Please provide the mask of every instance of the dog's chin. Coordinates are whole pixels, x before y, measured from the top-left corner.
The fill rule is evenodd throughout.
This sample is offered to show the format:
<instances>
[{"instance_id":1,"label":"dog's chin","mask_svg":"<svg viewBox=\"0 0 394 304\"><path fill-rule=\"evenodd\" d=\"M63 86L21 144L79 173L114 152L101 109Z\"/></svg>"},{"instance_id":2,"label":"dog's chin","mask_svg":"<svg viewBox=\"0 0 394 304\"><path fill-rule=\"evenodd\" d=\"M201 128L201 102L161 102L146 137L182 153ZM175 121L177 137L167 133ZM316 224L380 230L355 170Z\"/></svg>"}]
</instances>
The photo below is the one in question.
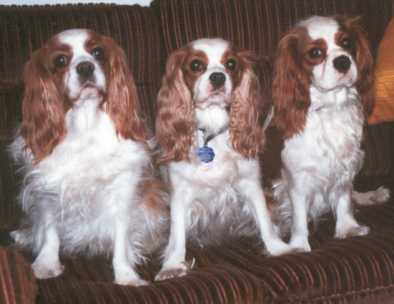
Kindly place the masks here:
<instances>
[{"instance_id":1,"label":"dog's chin","mask_svg":"<svg viewBox=\"0 0 394 304\"><path fill-rule=\"evenodd\" d=\"M214 92L208 96L200 99L195 102L197 108L204 109L211 107L219 107L224 109L228 107L230 102L230 99L228 95L223 92Z\"/></svg>"},{"instance_id":2,"label":"dog's chin","mask_svg":"<svg viewBox=\"0 0 394 304\"><path fill-rule=\"evenodd\" d=\"M349 88L355 85L356 78L354 75L350 74L339 74L335 77L336 78L329 81L319 81L315 80L311 83L320 91L325 92L338 90L344 88Z\"/></svg>"},{"instance_id":3,"label":"dog's chin","mask_svg":"<svg viewBox=\"0 0 394 304\"><path fill-rule=\"evenodd\" d=\"M75 97L71 99L77 103L79 103L86 100L91 100L93 99L98 100L103 99L103 98L105 94L104 90L100 88L93 84L88 83L82 87L76 97Z\"/></svg>"}]
</instances>

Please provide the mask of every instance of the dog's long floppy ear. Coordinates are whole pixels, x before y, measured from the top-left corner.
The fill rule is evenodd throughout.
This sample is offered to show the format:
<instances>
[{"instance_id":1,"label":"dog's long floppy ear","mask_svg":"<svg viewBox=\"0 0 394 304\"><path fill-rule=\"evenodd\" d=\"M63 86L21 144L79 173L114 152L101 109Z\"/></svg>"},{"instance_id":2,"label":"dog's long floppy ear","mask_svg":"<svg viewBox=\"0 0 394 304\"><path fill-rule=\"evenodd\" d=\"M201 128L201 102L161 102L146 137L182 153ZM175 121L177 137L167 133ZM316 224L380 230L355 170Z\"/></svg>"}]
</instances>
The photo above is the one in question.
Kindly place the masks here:
<instances>
[{"instance_id":1,"label":"dog's long floppy ear","mask_svg":"<svg viewBox=\"0 0 394 304\"><path fill-rule=\"evenodd\" d=\"M158 160L159 163L166 163L170 161L180 161L189 159L189 151L192 143L193 125L193 106L191 93L184 80L183 72L181 67L187 53L186 48L181 48L172 53L167 61L165 75L163 76L162 83L157 99L157 113L155 126L156 136L161 148L162 153Z\"/></svg>"},{"instance_id":2,"label":"dog's long floppy ear","mask_svg":"<svg viewBox=\"0 0 394 304\"><path fill-rule=\"evenodd\" d=\"M120 46L117 45L113 39L109 37L105 37L104 42L109 50L109 58L110 72L106 104L105 105L105 109L108 113L114 122L118 133L124 138L142 142L146 142L146 133L144 121L141 117L141 113L140 104L133 76L127 64L126 56Z\"/></svg>"},{"instance_id":3,"label":"dog's long floppy ear","mask_svg":"<svg viewBox=\"0 0 394 304\"><path fill-rule=\"evenodd\" d=\"M258 60L251 51L242 50L237 52L237 55L243 67L241 81L234 91L231 103L230 114L230 135L233 148L246 158L256 158L261 150L264 139L262 129L260 124L261 112L262 108L260 104L262 100L261 90L259 80L254 71L254 66Z\"/></svg>"},{"instance_id":4,"label":"dog's long floppy ear","mask_svg":"<svg viewBox=\"0 0 394 304\"><path fill-rule=\"evenodd\" d=\"M362 27L361 22L361 16L351 18L345 17L337 17L343 25L349 32L354 34L355 55L355 59L358 70L358 78L356 85L365 114L367 117L372 111L375 100L373 85L374 85L374 63L366 33Z\"/></svg>"},{"instance_id":5,"label":"dog's long floppy ear","mask_svg":"<svg viewBox=\"0 0 394 304\"><path fill-rule=\"evenodd\" d=\"M310 104L309 85L310 87L310 78L302 64L302 56L299 52L300 46L300 37L305 34L305 29L299 28L294 28L281 39L278 46L277 55L274 66L274 74L272 88L272 96L274 105L275 113L274 121L277 127L285 138L289 138L303 130L305 124L307 111Z\"/></svg>"},{"instance_id":6,"label":"dog's long floppy ear","mask_svg":"<svg viewBox=\"0 0 394 304\"><path fill-rule=\"evenodd\" d=\"M50 154L56 145L61 141L65 134L65 128L64 121L67 104L63 99L63 96L58 90L54 81L51 73L44 63L45 54L45 46L32 54L31 58L26 64L24 70L24 85L25 83L24 97L22 103L22 122L20 132L25 141L27 147L31 150L34 157L34 161L38 162Z\"/></svg>"}]
</instances>

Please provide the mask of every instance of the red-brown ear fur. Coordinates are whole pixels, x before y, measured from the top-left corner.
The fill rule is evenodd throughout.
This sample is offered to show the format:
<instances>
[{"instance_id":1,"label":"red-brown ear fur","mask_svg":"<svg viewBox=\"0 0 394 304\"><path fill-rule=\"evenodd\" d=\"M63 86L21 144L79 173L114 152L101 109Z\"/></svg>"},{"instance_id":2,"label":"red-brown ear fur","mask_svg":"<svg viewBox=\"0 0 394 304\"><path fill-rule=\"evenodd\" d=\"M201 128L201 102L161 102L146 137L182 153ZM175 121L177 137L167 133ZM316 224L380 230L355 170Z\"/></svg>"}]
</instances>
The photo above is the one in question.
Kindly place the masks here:
<instances>
[{"instance_id":1,"label":"red-brown ear fur","mask_svg":"<svg viewBox=\"0 0 394 304\"><path fill-rule=\"evenodd\" d=\"M140 106L137 91L133 77L128 67L124 52L111 38L105 37L104 39L105 43L109 44L110 56L109 60L110 66L110 72L107 96L107 100L104 106L105 109L115 123L117 132L124 138L142 142L146 142L145 126L143 120L140 116Z\"/></svg>"},{"instance_id":2,"label":"red-brown ear fur","mask_svg":"<svg viewBox=\"0 0 394 304\"><path fill-rule=\"evenodd\" d=\"M193 106L191 93L184 81L183 74L181 67L187 53L186 49L179 49L171 54L166 65L166 71L162 81L162 85L158 94L157 101L157 113L155 127L156 133L156 137L162 149L162 153L158 160L159 163L166 163L170 161L180 161L189 159L189 151L192 143L193 125Z\"/></svg>"},{"instance_id":3,"label":"red-brown ear fur","mask_svg":"<svg viewBox=\"0 0 394 304\"><path fill-rule=\"evenodd\" d=\"M234 90L231 103L230 114L230 137L233 148L246 158L256 158L261 150L264 141L262 129L260 123L260 118L262 106L260 104L262 101L261 91L258 78L253 70L253 67L255 59L252 53L245 51L239 51L238 56L243 62L244 67L240 84Z\"/></svg>"},{"instance_id":4,"label":"red-brown ear fur","mask_svg":"<svg viewBox=\"0 0 394 304\"><path fill-rule=\"evenodd\" d=\"M310 97L309 92L310 78L302 64L302 56L297 54L300 47L299 43L302 43L299 38L306 35L305 30L301 28L295 28L285 35L281 40L278 47L277 56L274 67L274 75L272 87L272 95L275 111L274 122L285 138L289 138L303 130L305 124L307 111L310 104Z\"/></svg>"},{"instance_id":5,"label":"red-brown ear fur","mask_svg":"<svg viewBox=\"0 0 394 304\"><path fill-rule=\"evenodd\" d=\"M356 87L358 91L364 110L365 115L367 116L371 114L375 99L374 94L373 83L374 85L373 59L367 38L367 36L361 25L361 17L356 17L352 18L342 17L342 22L347 29L349 29L350 33L354 34L356 51L355 58L358 70L358 79L356 83Z\"/></svg>"},{"instance_id":6,"label":"red-brown ear fur","mask_svg":"<svg viewBox=\"0 0 394 304\"><path fill-rule=\"evenodd\" d=\"M36 162L41 160L51 153L54 148L61 140L65 134L64 118L66 111L66 104L61 92L59 92L53 80L50 72L43 64L43 48L33 53L29 62L25 65L24 74L25 91L22 106L22 122L20 132L26 143L26 146L31 149Z\"/></svg>"}]
</instances>

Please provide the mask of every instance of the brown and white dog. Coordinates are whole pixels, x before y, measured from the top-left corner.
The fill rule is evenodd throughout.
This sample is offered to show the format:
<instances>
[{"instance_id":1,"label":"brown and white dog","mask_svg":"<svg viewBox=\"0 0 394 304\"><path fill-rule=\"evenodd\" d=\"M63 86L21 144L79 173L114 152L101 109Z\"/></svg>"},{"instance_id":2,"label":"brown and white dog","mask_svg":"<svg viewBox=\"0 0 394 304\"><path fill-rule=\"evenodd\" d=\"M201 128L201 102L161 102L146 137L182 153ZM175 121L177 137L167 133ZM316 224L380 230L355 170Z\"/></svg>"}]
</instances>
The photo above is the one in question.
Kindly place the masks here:
<instances>
[{"instance_id":1,"label":"brown and white dog","mask_svg":"<svg viewBox=\"0 0 394 304\"><path fill-rule=\"evenodd\" d=\"M147 283L134 271L134 265L142 260L145 252L157 242L168 212L160 185L153 177L150 154L147 144L144 125L141 119L138 98L133 78L128 68L123 50L110 38L86 29L74 29L62 32L53 37L42 47L32 54L30 61L26 64L24 73L25 91L22 108L23 116L18 136L10 147L11 154L24 171L24 181L20 201L28 217L28 227L14 232L13 237L18 244L31 248L37 255L32 266L36 278L48 278L60 275L64 269L59 258L59 252L92 254L105 253L113 256L115 282L119 284L141 285Z\"/></svg>"},{"instance_id":2,"label":"brown and white dog","mask_svg":"<svg viewBox=\"0 0 394 304\"><path fill-rule=\"evenodd\" d=\"M253 63L250 52L237 50L227 41L220 39L201 39L192 42L172 53L167 61L166 70L158 97L158 112L156 122L156 135L162 151L159 161L166 165L171 191L171 229L169 243L165 251L164 264L156 279L160 280L185 274L187 270L185 259L187 239L194 238L198 239L204 235L212 233L215 237L219 234L228 235L231 231L224 231L251 219L257 226L268 252L273 255L278 255L289 251L290 247L281 240L275 232L270 218L261 184L261 177L258 157L263 141L263 132L259 124L260 114L260 91L259 82L252 68Z\"/></svg>"},{"instance_id":3,"label":"brown and white dog","mask_svg":"<svg viewBox=\"0 0 394 304\"><path fill-rule=\"evenodd\" d=\"M389 191L382 187L375 191L364 193L353 192L353 179L362 166L364 155L361 144L365 118L373 106L373 62L368 43L357 18L314 16L300 22L281 39L275 64L275 75L273 81L273 99L275 111L275 122L285 139L281 155L283 164L282 177L276 186L275 193L276 198L282 205L278 216L282 221L287 219L287 225L291 226L291 235L290 246L310 252L308 237L308 221L317 219L323 214L332 211L336 218L335 238L368 234L368 227L358 224L353 215L351 199L355 199L359 204L368 204L373 201L382 202L388 199Z\"/></svg>"}]
</instances>

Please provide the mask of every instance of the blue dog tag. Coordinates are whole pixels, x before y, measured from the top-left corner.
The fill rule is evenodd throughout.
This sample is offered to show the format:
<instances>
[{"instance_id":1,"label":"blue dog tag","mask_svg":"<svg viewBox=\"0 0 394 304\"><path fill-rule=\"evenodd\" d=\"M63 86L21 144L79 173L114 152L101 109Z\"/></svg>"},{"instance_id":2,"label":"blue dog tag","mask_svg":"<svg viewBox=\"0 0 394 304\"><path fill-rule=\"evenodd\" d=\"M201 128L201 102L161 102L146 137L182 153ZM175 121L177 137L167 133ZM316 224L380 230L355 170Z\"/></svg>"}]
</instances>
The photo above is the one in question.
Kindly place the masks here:
<instances>
[{"instance_id":1,"label":"blue dog tag","mask_svg":"<svg viewBox=\"0 0 394 304\"><path fill-rule=\"evenodd\" d=\"M215 155L214 150L211 148L207 146L202 146L204 147L199 148L197 152L197 154L199 158L201 161L206 163L210 162L214 159Z\"/></svg>"}]
</instances>

